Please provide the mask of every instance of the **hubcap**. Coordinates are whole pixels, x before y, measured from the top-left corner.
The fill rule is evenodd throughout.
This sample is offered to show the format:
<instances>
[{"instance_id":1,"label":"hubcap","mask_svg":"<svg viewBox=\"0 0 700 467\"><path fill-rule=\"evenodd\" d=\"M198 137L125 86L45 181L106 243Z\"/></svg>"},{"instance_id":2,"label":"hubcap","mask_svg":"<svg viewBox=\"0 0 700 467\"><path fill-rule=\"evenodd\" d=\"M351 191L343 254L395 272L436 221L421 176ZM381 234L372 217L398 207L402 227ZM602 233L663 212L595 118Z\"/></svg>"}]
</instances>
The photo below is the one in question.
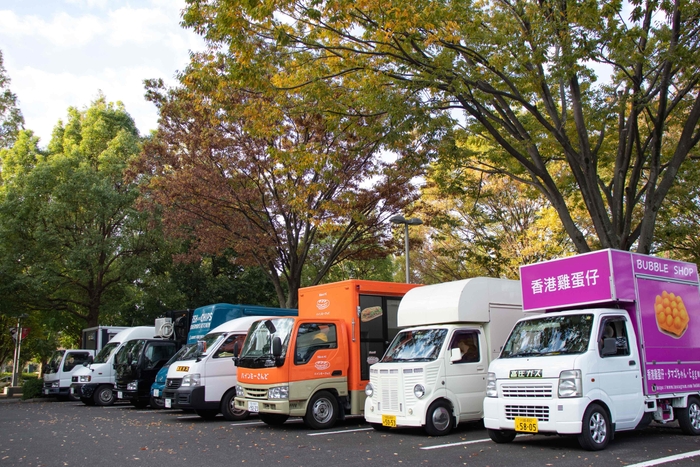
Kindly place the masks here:
<instances>
[{"instance_id":1,"label":"hubcap","mask_svg":"<svg viewBox=\"0 0 700 467\"><path fill-rule=\"evenodd\" d=\"M106 403L110 402L112 399L113 395L111 389L109 390L104 390L104 389L100 391L99 395L98 395L101 402Z\"/></svg>"},{"instance_id":2,"label":"hubcap","mask_svg":"<svg viewBox=\"0 0 700 467\"><path fill-rule=\"evenodd\" d=\"M604 417L600 412L595 412L591 417L589 421L589 428L591 437L595 443L599 444L605 441L607 433L607 429Z\"/></svg>"},{"instance_id":3,"label":"hubcap","mask_svg":"<svg viewBox=\"0 0 700 467\"><path fill-rule=\"evenodd\" d=\"M434 427L440 431L443 431L447 429L450 423L450 414L448 410L444 407L439 407L434 411L433 411L431 419Z\"/></svg>"},{"instance_id":4,"label":"hubcap","mask_svg":"<svg viewBox=\"0 0 700 467\"><path fill-rule=\"evenodd\" d=\"M696 430L700 430L700 407L698 404L692 403L688 409L689 420L692 426Z\"/></svg>"},{"instance_id":5,"label":"hubcap","mask_svg":"<svg viewBox=\"0 0 700 467\"><path fill-rule=\"evenodd\" d=\"M325 399L319 399L314 403L313 408L313 415L315 420L320 423L325 423L330 421L333 415L333 411L332 406L329 400Z\"/></svg>"}]
</instances>

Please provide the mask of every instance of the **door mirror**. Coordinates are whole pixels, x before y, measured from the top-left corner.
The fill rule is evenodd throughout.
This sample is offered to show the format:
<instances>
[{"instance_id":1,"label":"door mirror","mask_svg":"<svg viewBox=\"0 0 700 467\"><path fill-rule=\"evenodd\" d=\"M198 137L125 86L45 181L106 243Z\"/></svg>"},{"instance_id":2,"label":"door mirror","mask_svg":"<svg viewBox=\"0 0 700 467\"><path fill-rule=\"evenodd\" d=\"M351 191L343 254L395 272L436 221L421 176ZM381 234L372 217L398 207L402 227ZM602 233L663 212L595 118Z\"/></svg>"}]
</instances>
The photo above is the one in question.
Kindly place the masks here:
<instances>
[{"instance_id":1,"label":"door mirror","mask_svg":"<svg viewBox=\"0 0 700 467\"><path fill-rule=\"evenodd\" d=\"M601 353L602 356L609 356L617 354L617 346L615 338L603 338L603 347Z\"/></svg>"},{"instance_id":2,"label":"door mirror","mask_svg":"<svg viewBox=\"0 0 700 467\"><path fill-rule=\"evenodd\" d=\"M282 343L280 337L276 336L275 336L272 341L272 355L275 357L280 357L282 354Z\"/></svg>"},{"instance_id":3,"label":"door mirror","mask_svg":"<svg viewBox=\"0 0 700 467\"><path fill-rule=\"evenodd\" d=\"M461 360L462 356L461 351L459 347L455 347L457 348L452 348L450 351L450 361L453 363Z\"/></svg>"}]
</instances>

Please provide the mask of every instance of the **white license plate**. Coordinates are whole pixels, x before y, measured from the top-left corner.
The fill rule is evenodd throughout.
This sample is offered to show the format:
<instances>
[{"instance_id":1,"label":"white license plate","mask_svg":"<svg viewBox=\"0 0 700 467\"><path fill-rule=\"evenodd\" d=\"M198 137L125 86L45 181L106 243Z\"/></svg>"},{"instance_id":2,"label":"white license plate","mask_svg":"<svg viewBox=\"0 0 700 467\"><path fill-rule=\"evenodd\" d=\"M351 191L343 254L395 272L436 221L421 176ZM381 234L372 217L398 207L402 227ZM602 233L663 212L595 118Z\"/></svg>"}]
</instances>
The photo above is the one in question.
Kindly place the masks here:
<instances>
[{"instance_id":1,"label":"white license plate","mask_svg":"<svg viewBox=\"0 0 700 467\"><path fill-rule=\"evenodd\" d=\"M256 401L249 401L248 404L248 411L252 413L258 413L259 411L259 403Z\"/></svg>"},{"instance_id":2,"label":"white license plate","mask_svg":"<svg viewBox=\"0 0 700 467\"><path fill-rule=\"evenodd\" d=\"M117 392L117 397L118 399L122 399L123 397L123 393L120 391Z\"/></svg>"},{"instance_id":3,"label":"white license plate","mask_svg":"<svg viewBox=\"0 0 700 467\"><path fill-rule=\"evenodd\" d=\"M47 389L45 389L44 392L45 395L48 395L49 394L49 390Z\"/></svg>"},{"instance_id":4,"label":"white license plate","mask_svg":"<svg viewBox=\"0 0 700 467\"><path fill-rule=\"evenodd\" d=\"M153 395L154 397L158 397L160 396L160 392L159 389L154 389L153 391Z\"/></svg>"},{"instance_id":5,"label":"white license plate","mask_svg":"<svg viewBox=\"0 0 700 467\"><path fill-rule=\"evenodd\" d=\"M167 408L172 408L172 400L170 399L165 399L164 402L164 407Z\"/></svg>"},{"instance_id":6,"label":"white license plate","mask_svg":"<svg viewBox=\"0 0 700 467\"><path fill-rule=\"evenodd\" d=\"M75 389L72 387L70 387L70 393L71 395L75 394Z\"/></svg>"}]
</instances>

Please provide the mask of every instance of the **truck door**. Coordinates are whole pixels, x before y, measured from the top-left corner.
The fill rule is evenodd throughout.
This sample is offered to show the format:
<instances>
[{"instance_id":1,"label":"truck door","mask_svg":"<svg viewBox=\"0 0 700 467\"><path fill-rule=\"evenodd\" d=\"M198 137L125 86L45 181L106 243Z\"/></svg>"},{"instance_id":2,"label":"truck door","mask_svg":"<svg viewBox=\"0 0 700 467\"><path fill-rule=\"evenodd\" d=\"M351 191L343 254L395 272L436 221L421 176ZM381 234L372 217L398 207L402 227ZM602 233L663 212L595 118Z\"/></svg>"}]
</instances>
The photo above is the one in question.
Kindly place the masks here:
<instances>
[{"instance_id":1,"label":"truck door","mask_svg":"<svg viewBox=\"0 0 700 467\"><path fill-rule=\"evenodd\" d=\"M290 381L309 380L334 377L347 376L347 361L344 357L345 352L340 350L338 326L334 323L322 322L304 322L299 325L295 339L292 370L290 376Z\"/></svg>"},{"instance_id":2,"label":"truck door","mask_svg":"<svg viewBox=\"0 0 700 467\"><path fill-rule=\"evenodd\" d=\"M149 384L139 384L139 395L143 392L150 393L150 386L155 380L156 375L161 368L167 363L176 351L175 343L171 341L166 341L162 342L150 342L143 353L143 360L141 368L141 380Z\"/></svg>"},{"instance_id":3,"label":"truck door","mask_svg":"<svg viewBox=\"0 0 700 467\"><path fill-rule=\"evenodd\" d=\"M361 380L369 380L369 366L379 361L384 354L390 343L398 333L397 318L398 308L401 298L366 295L360 295L359 299L360 315Z\"/></svg>"},{"instance_id":4,"label":"truck door","mask_svg":"<svg viewBox=\"0 0 700 467\"><path fill-rule=\"evenodd\" d=\"M486 358L487 350L484 345L482 335L478 330L473 329L469 330L456 330L449 342L448 348L443 357L446 366L445 375L447 392L452 394L459 406L454 409L461 417L478 418L483 409L483 403L485 392L487 369ZM460 349L461 359L455 362L451 361L452 349Z\"/></svg>"},{"instance_id":5,"label":"truck door","mask_svg":"<svg viewBox=\"0 0 700 467\"><path fill-rule=\"evenodd\" d=\"M236 368L232 361L234 354L234 348L237 344L239 349L242 349L246 334L237 334L228 335L207 361L205 365L206 384L205 387L205 399L207 402L220 401L227 390L235 385L235 380Z\"/></svg>"},{"instance_id":6,"label":"truck door","mask_svg":"<svg viewBox=\"0 0 700 467\"><path fill-rule=\"evenodd\" d=\"M640 358L636 351L630 344L629 336L632 330L628 319L622 315L613 317L605 317L601 320L597 336L600 373L595 376L599 383L599 387L611 398L612 402L610 409L613 414L613 420L617 425L618 429L632 428L636 423L638 416L643 407L642 383ZM615 349L613 354L604 354L603 347L606 338L615 340Z\"/></svg>"}]
</instances>

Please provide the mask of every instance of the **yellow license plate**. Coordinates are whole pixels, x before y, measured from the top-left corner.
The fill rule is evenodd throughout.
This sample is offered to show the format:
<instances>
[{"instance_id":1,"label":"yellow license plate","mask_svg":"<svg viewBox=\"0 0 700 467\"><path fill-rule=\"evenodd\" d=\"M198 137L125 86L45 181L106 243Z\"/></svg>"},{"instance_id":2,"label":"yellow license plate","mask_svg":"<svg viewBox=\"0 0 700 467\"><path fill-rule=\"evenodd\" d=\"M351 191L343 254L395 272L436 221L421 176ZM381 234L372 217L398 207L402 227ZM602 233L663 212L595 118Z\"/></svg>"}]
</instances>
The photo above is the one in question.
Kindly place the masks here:
<instances>
[{"instance_id":1,"label":"yellow license plate","mask_svg":"<svg viewBox=\"0 0 700 467\"><path fill-rule=\"evenodd\" d=\"M177 366L176 371L181 372L185 372L189 371L189 366Z\"/></svg>"},{"instance_id":2,"label":"yellow license plate","mask_svg":"<svg viewBox=\"0 0 700 467\"><path fill-rule=\"evenodd\" d=\"M515 417L515 431L519 432L534 433L538 433L538 422L537 418L521 417Z\"/></svg>"},{"instance_id":3,"label":"yellow license plate","mask_svg":"<svg viewBox=\"0 0 700 467\"><path fill-rule=\"evenodd\" d=\"M396 416L390 415L382 415L382 424L383 426L392 427L396 427Z\"/></svg>"}]
</instances>

